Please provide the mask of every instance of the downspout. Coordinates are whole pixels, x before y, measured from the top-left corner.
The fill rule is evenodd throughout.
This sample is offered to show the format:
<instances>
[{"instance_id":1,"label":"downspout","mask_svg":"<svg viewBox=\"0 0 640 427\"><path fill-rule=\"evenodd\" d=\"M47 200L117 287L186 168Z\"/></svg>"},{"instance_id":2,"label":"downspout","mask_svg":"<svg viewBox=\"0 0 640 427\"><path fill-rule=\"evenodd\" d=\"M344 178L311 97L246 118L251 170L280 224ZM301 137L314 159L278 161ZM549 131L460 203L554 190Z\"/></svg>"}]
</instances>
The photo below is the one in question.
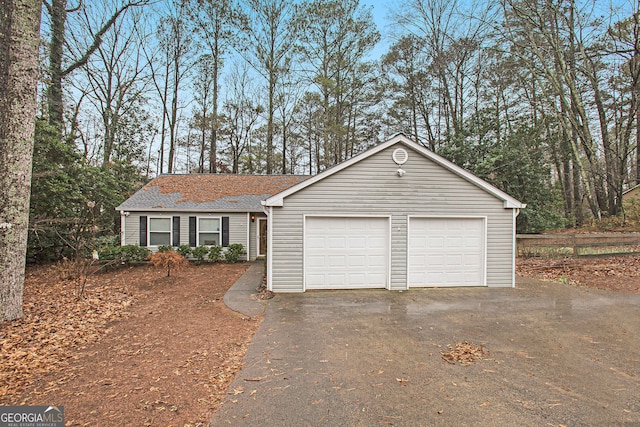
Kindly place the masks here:
<instances>
[{"instance_id":1,"label":"downspout","mask_svg":"<svg viewBox=\"0 0 640 427\"><path fill-rule=\"evenodd\" d=\"M513 231L512 264L512 288L515 288L515 281L516 265L517 247L516 220L520 212L520 208L513 208Z\"/></svg>"},{"instance_id":2,"label":"downspout","mask_svg":"<svg viewBox=\"0 0 640 427\"><path fill-rule=\"evenodd\" d=\"M120 219L121 231L120 235L121 241L121 246L125 246L126 244L126 217L128 216L128 212L122 211L120 211Z\"/></svg>"},{"instance_id":3,"label":"downspout","mask_svg":"<svg viewBox=\"0 0 640 427\"><path fill-rule=\"evenodd\" d=\"M246 243L247 261L251 261L251 254L250 237L251 217L251 213L247 211L247 218L246 216L247 226Z\"/></svg>"},{"instance_id":4,"label":"downspout","mask_svg":"<svg viewBox=\"0 0 640 427\"><path fill-rule=\"evenodd\" d=\"M272 226L270 222L271 217L272 207L263 204L263 210L267 218L267 252L266 256L267 278L267 290L273 291L272 280Z\"/></svg>"}]
</instances>

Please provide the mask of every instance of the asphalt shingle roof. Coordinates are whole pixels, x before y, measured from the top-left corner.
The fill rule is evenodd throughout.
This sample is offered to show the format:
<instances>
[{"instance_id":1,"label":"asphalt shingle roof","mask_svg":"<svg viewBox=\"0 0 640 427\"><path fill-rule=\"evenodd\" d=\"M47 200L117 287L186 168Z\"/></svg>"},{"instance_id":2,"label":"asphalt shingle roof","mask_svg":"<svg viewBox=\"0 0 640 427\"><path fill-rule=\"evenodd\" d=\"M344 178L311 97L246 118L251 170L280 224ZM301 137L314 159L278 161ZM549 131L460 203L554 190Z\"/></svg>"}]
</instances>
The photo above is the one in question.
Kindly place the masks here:
<instances>
[{"instance_id":1,"label":"asphalt shingle roof","mask_svg":"<svg viewBox=\"0 0 640 427\"><path fill-rule=\"evenodd\" d=\"M117 210L131 210L135 211L148 210L195 210L218 211L262 211L261 201L309 178L309 176L279 175L231 175L209 174L189 174L187 175L161 175L147 184L119 206Z\"/></svg>"}]
</instances>

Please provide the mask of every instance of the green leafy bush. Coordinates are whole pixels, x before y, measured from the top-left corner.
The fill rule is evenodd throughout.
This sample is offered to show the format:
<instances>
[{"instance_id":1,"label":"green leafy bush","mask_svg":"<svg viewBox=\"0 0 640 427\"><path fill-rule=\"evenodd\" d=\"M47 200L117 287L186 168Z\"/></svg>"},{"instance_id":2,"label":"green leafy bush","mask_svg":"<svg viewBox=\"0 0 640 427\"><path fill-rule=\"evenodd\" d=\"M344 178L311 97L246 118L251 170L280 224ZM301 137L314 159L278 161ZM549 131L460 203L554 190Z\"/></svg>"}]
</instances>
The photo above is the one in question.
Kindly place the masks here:
<instances>
[{"instance_id":1,"label":"green leafy bush","mask_svg":"<svg viewBox=\"0 0 640 427\"><path fill-rule=\"evenodd\" d=\"M217 262L222 260L223 258L223 251L222 247L218 245L215 245L210 247L208 258L210 262Z\"/></svg>"},{"instance_id":2,"label":"green leafy bush","mask_svg":"<svg viewBox=\"0 0 640 427\"><path fill-rule=\"evenodd\" d=\"M147 248L135 245L128 245L124 246L107 246L99 250L98 253L101 260L118 260L122 263L128 264L132 262L139 262L147 260L150 252Z\"/></svg>"},{"instance_id":3,"label":"green leafy bush","mask_svg":"<svg viewBox=\"0 0 640 427\"><path fill-rule=\"evenodd\" d=\"M225 261L232 263L237 263L242 255L246 255L246 250L242 244L230 244L225 254Z\"/></svg>"},{"instance_id":4,"label":"green leafy bush","mask_svg":"<svg viewBox=\"0 0 640 427\"><path fill-rule=\"evenodd\" d=\"M120 247L120 235L104 235L106 236L101 236L95 239L95 248L100 252L105 249L111 247Z\"/></svg>"},{"instance_id":5,"label":"green leafy bush","mask_svg":"<svg viewBox=\"0 0 640 427\"><path fill-rule=\"evenodd\" d=\"M164 252L173 251L173 247L169 245L161 245L159 246L158 247L158 252Z\"/></svg>"},{"instance_id":6,"label":"green leafy bush","mask_svg":"<svg viewBox=\"0 0 640 427\"><path fill-rule=\"evenodd\" d=\"M147 179L141 175L137 162L138 155L127 148L114 157L107 167L97 165L87 159L78 149L77 141L62 134L44 118L38 118L34 135L33 170L29 218L27 258L31 261L56 261L64 257L73 258L90 256L93 249L100 250L104 242L97 242L104 236L114 240L113 247L119 244L120 213L114 209L137 190Z\"/></svg>"},{"instance_id":7,"label":"green leafy bush","mask_svg":"<svg viewBox=\"0 0 640 427\"><path fill-rule=\"evenodd\" d=\"M187 258L192 254L192 250L190 246L188 245L181 245L176 248L176 252L178 252L178 253L186 258Z\"/></svg>"},{"instance_id":8,"label":"green leafy bush","mask_svg":"<svg viewBox=\"0 0 640 427\"><path fill-rule=\"evenodd\" d=\"M199 246L197 247L192 249L191 252L196 261L196 264L199 265L203 262L204 258L209 254L209 248L206 246Z\"/></svg>"}]
</instances>

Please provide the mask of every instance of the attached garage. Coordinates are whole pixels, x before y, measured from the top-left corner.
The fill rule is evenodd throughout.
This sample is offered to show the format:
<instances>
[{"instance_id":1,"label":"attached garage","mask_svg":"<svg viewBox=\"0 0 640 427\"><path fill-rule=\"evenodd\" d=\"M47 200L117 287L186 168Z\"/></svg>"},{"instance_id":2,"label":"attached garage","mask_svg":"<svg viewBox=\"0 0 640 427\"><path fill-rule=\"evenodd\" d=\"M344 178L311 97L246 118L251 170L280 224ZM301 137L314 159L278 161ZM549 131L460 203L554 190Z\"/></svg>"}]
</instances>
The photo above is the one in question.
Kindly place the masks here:
<instances>
[{"instance_id":1,"label":"attached garage","mask_svg":"<svg viewBox=\"0 0 640 427\"><path fill-rule=\"evenodd\" d=\"M465 170L399 134L390 140L266 199L263 203L269 222L267 269L267 287L274 292L301 292L318 289L345 289L382 288L392 290L404 290L426 287L484 286L491 287L513 287L515 282L515 226L517 214L524 204Z\"/></svg>"},{"instance_id":2,"label":"attached garage","mask_svg":"<svg viewBox=\"0 0 640 427\"><path fill-rule=\"evenodd\" d=\"M388 218L380 217L322 217L310 216L305 218L304 251L305 289L348 289L371 288L386 288L388 283L389 267L389 223Z\"/></svg>"},{"instance_id":3,"label":"attached garage","mask_svg":"<svg viewBox=\"0 0 640 427\"><path fill-rule=\"evenodd\" d=\"M486 248L485 233L485 218L453 218L447 217L437 218L409 217L408 254L408 287L442 287L465 286L485 286L485 252Z\"/></svg>"}]
</instances>

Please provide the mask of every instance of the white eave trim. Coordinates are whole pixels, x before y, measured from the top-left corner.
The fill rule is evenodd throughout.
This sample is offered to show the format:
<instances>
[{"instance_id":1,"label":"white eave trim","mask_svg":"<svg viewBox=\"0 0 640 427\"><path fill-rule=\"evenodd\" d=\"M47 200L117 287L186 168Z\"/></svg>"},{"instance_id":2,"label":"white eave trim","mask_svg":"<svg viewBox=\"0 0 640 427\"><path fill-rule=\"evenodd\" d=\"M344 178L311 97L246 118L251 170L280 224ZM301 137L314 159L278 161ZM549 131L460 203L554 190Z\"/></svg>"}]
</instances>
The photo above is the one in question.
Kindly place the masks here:
<instances>
[{"instance_id":1,"label":"white eave trim","mask_svg":"<svg viewBox=\"0 0 640 427\"><path fill-rule=\"evenodd\" d=\"M514 201L509 200L505 200L504 203L504 208L509 209L507 208L514 209L521 209L526 208L527 205L516 200L517 203L512 202Z\"/></svg>"},{"instance_id":2,"label":"white eave trim","mask_svg":"<svg viewBox=\"0 0 640 427\"><path fill-rule=\"evenodd\" d=\"M513 209L525 208L526 205L462 168L407 138L406 136L399 134L387 141L333 167L321 173L268 198L261 203L265 206L283 206L285 198L325 178L334 174L389 147L398 143L404 144L410 148L422 154L429 159L480 188L504 202L504 208Z\"/></svg>"},{"instance_id":3,"label":"white eave trim","mask_svg":"<svg viewBox=\"0 0 640 427\"><path fill-rule=\"evenodd\" d=\"M271 197L266 200L260 201L264 208L265 207L274 206L278 207L282 207L284 204L284 196L282 197ZM271 201L268 204L267 201Z\"/></svg>"}]
</instances>

